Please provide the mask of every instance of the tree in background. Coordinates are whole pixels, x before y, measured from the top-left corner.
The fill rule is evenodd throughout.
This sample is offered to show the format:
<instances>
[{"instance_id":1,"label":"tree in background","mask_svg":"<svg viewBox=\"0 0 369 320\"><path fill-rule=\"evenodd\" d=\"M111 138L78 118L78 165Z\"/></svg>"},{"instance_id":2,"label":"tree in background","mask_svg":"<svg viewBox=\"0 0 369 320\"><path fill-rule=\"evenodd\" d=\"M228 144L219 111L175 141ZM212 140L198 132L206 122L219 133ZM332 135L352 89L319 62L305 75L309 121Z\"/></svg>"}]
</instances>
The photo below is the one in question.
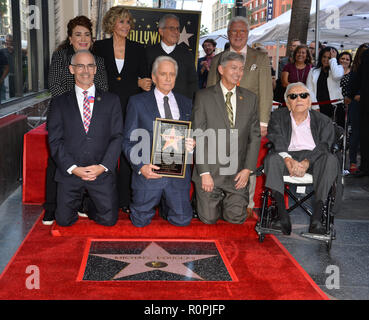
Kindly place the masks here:
<instances>
[{"instance_id":1,"label":"tree in background","mask_svg":"<svg viewBox=\"0 0 369 320\"><path fill-rule=\"evenodd\" d=\"M0 34L3 35L5 34L4 27L4 17L6 14L8 10L7 0L0 0Z\"/></svg>"},{"instance_id":2,"label":"tree in background","mask_svg":"<svg viewBox=\"0 0 369 320\"><path fill-rule=\"evenodd\" d=\"M310 17L311 4L312 0L294 0L292 6L290 25L288 37L288 43L287 45L288 51L285 56L289 56L289 48L291 43L293 39L299 39L302 43L306 43L307 40L308 28Z\"/></svg>"}]
</instances>

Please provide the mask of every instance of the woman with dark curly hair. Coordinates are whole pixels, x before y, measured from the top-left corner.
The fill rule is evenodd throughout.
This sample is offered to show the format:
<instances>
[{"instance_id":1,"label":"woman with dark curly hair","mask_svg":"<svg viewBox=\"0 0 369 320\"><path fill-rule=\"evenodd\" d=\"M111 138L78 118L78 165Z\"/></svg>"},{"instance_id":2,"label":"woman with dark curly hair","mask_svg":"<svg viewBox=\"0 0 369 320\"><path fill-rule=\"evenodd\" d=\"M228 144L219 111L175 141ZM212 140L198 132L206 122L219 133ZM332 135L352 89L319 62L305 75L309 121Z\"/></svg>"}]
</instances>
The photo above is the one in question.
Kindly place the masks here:
<instances>
[{"instance_id":1,"label":"woman with dark curly hair","mask_svg":"<svg viewBox=\"0 0 369 320\"><path fill-rule=\"evenodd\" d=\"M69 21L67 27L67 38L58 47L53 54L49 70L48 81L49 85L49 89L53 97L60 95L73 89L75 84L74 77L69 71L69 67L72 55L79 50L92 49L92 22L85 16L77 16ZM103 91L108 91L108 81L103 58L95 57L97 68L94 82L97 88Z\"/></svg>"},{"instance_id":2,"label":"woman with dark curly hair","mask_svg":"<svg viewBox=\"0 0 369 320\"><path fill-rule=\"evenodd\" d=\"M67 28L67 39L57 48L53 54L49 69L48 80L49 87L52 97L61 95L74 89L75 83L74 75L70 74L69 67L71 63L71 59L75 52L81 50L91 49L92 45L92 22L85 16L77 16L69 21ZM52 158L49 156L46 177L46 200L44 204L45 213L42 222L46 225L50 225L55 221L56 199L56 195L57 185L54 179L56 169L56 165ZM97 90L108 91L108 85L107 76L103 59L99 57L95 56L96 67L97 65L94 81ZM86 217L86 210L81 203L78 215Z\"/></svg>"},{"instance_id":3,"label":"woman with dark curly hair","mask_svg":"<svg viewBox=\"0 0 369 320\"><path fill-rule=\"evenodd\" d=\"M109 91L118 95L120 98L124 122L124 120L129 97L141 92L141 90L148 91L151 89L151 78L149 77L144 47L137 43L127 39L130 32L134 27L133 18L129 10L122 6L116 6L109 9L103 19L103 31L112 36L108 39L101 40L94 43L93 52L97 55L104 58L105 65L108 75ZM119 207L129 214L131 170L128 162L122 152L120 160L120 166L118 176Z\"/></svg>"}]
</instances>

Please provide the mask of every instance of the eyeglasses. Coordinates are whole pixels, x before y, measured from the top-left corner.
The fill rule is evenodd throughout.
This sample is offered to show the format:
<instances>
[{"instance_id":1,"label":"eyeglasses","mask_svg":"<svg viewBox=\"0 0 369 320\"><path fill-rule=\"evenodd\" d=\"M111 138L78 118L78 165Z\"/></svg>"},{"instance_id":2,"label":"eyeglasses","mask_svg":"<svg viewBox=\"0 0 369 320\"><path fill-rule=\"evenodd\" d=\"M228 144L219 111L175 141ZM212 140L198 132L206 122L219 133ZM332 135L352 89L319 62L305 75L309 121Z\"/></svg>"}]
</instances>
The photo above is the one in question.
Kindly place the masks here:
<instances>
[{"instance_id":1,"label":"eyeglasses","mask_svg":"<svg viewBox=\"0 0 369 320\"><path fill-rule=\"evenodd\" d=\"M79 71L85 71L86 69L86 68L90 71L95 70L93 69L97 66L94 64L90 64L86 65L82 64L70 64L74 67Z\"/></svg>"},{"instance_id":2,"label":"eyeglasses","mask_svg":"<svg viewBox=\"0 0 369 320\"><path fill-rule=\"evenodd\" d=\"M179 33L180 29L179 27L175 27L171 26L169 27L164 27L164 29L169 29L171 32L178 31Z\"/></svg>"},{"instance_id":3,"label":"eyeglasses","mask_svg":"<svg viewBox=\"0 0 369 320\"><path fill-rule=\"evenodd\" d=\"M309 93L305 92L306 93L293 94L289 94L286 96L292 100L294 100L299 96L301 97L299 98L305 99L309 97L310 95Z\"/></svg>"},{"instance_id":4,"label":"eyeglasses","mask_svg":"<svg viewBox=\"0 0 369 320\"><path fill-rule=\"evenodd\" d=\"M239 34L243 36L247 34L247 31L245 30L230 30L230 34L234 36L235 36Z\"/></svg>"}]
</instances>

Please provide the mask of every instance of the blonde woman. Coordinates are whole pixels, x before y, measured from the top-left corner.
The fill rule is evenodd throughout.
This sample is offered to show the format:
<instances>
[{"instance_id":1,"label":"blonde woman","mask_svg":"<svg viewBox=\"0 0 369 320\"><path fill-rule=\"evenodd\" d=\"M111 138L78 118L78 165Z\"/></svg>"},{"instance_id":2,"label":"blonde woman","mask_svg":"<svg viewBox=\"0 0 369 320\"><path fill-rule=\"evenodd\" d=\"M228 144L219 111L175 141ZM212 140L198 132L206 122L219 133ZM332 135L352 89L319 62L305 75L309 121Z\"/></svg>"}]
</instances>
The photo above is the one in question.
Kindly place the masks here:
<instances>
[{"instance_id":1,"label":"blonde woman","mask_svg":"<svg viewBox=\"0 0 369 320\"><path fill-rule=\"evenodd\" d=\"M139 44L128 39L129 32L134 28L133 18L130 12L122 6L115 6L110 9L103 18L103 31L112 36L108 39L101 40L94 42L93 51L96 55L104 58L105 66L107 71L108 79L109 91L118 95L121 103L123 118L125 118L126 107L130 96L140 93L143 90L148 92L151 88L151 79L148 74L146 58L144 48ZM122 153L120 160L120 167L118 177L119 205L125 212L129 213L130 193L130 180L131 172L129 164Z\"/></svg>"}]
</instances>

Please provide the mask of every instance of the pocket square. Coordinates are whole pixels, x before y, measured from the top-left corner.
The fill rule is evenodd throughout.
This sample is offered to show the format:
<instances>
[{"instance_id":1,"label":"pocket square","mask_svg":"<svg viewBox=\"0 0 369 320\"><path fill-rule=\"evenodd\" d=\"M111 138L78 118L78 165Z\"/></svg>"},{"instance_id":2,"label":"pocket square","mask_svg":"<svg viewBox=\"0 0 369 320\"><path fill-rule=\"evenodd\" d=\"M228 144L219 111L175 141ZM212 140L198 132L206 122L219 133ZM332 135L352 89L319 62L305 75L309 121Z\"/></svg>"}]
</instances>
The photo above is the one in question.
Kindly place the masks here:
<instances>
[{"instance_id":1,"label":"pocket square","mask_svg":"<svg viewBox=\"0 0 369 320\"><path fill-rule=\"evenodd\" d=\"M250 67L250 71L253 71L257 69L257 65L255 64L254 64Z\"/></svg>"}]
</instances>

